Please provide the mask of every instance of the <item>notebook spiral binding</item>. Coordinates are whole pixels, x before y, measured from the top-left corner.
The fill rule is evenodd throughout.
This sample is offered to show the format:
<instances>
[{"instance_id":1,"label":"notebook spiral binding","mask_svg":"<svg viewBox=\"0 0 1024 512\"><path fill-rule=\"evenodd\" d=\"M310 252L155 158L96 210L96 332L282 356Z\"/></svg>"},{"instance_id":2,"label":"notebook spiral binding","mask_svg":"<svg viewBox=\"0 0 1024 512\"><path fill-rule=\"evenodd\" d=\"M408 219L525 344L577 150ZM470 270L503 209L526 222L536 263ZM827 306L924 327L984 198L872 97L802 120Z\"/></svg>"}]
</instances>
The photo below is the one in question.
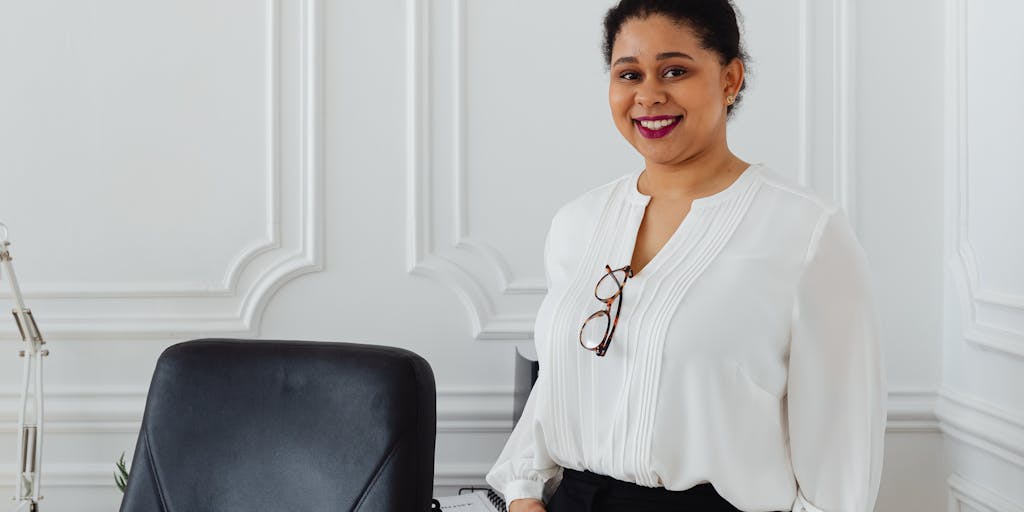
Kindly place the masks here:
<instances>
[{"instance_id":1,"label":"notebook spiral binding","mask_svg":"<svg viewBox=\"0 0 1024 512\"><path fill-rule=\"evenodd\" d=\"M488 498L495 507L500 512L508 512L505 502L501 496L493 490L488 490L487 494Z\"/></svg>"},{"instance_id":2,"label":"notebook spiral binding","mask_svg":"<svg viewBox=\"0 0 1024 512\"><path fill-rule=\"evenodd\" d=\"M491 488L477 487L465 487L459 489L458 493L461 495L465 492L473 492L486 490L488 499L495 508L500 512L508 512L506 503L500 495Z\"/></svg>"}]
</instances>

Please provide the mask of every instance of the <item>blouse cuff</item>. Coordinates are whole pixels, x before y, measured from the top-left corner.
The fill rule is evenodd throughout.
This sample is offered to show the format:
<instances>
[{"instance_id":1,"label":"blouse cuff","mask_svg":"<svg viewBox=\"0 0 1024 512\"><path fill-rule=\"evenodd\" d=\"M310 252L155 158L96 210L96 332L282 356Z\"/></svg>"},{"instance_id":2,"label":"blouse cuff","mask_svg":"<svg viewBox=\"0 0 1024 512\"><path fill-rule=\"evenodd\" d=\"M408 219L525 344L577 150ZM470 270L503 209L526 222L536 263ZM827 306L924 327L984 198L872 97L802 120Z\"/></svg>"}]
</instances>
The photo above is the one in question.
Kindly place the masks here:
<instances>
[{"instance_id":1,"label":"blouse cuff","mask_svg":"<svg viewBox=\"0 0 1024 512\"><path fill-rule=\"evenodd\" d=\"M542 500L544 487L544 483L536 480L514 480L506 484L503 493L506 503L511 504L512 500L529 498Z\"/></svg>"},{"instance_id":2,"label":"blouse cuff","mask_svg":"<svg viewBox=\"0 0 1024 512\"><path fill-rule=\"evenodd\" d=\"M798 489L797 497L792 508L792 512L825 512L820 509L808 501Z\"/></svg>"}]
</instances>

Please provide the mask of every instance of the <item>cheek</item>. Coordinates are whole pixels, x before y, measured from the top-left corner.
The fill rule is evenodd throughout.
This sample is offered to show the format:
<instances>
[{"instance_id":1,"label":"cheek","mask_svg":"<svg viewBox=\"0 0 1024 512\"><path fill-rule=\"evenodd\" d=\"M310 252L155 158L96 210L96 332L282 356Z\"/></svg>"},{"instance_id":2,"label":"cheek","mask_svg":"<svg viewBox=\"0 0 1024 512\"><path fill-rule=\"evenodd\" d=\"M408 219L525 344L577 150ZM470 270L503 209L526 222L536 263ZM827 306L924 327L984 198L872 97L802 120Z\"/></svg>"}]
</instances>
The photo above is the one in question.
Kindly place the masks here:
<instances>
[{"instance_id":1,"label":"cheek","mask_svg":"<svg viewBox=\"0 0 1024 512\"><path fill-rule=\"evenodd\" d=\"M608 99L611 110L615 115L617 117L628 114L629 109L632 103L628 93L613 87L609 91Z\"/></svg>"},{"instance_id":2,"label":"cheek","mask_svg":"<svg viewBox=\"0 0 1024 512\"><path fill-rule=\"evenodd\" d=\"M632 129L632 121L630 115L632 104L631 96L627 94L613 92L609 94L609 103L610 109L614 123L619 130L624 134Z\"/></svg>"},{"instance_id":3,"label":"cheek","mask_svg":"<svg viewBox=\"0 0 1024 512\"><path fill-rule=\"evenodd\" d=\"M702 117L714 117L724 106L721 102L720 94L713 84L696 84L687 92L687 95L690 99L691 108L700 113Z\"/></svg>"}]
</instances>

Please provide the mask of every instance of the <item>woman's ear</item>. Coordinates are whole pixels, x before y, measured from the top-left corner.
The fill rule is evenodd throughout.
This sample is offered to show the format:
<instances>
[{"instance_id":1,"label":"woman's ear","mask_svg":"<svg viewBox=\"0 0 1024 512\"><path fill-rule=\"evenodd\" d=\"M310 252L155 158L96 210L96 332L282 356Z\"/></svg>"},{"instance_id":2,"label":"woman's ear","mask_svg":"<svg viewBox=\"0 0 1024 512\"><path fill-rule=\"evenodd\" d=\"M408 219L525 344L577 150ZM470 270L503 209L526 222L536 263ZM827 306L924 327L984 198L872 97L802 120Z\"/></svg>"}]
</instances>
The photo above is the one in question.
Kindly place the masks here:
<instances>
[{"instance_id":1,"label":"woman's ear","mask_svg":"<svg viewBox=\"0 0 1024 512\"><path fill-rule=\"evenodd\" d=\"M739 58L735 58L724 66L722 71L723 97L737 96L743 84L745 77L745 69L742 62Z\"/></svg>"}]
</instances>

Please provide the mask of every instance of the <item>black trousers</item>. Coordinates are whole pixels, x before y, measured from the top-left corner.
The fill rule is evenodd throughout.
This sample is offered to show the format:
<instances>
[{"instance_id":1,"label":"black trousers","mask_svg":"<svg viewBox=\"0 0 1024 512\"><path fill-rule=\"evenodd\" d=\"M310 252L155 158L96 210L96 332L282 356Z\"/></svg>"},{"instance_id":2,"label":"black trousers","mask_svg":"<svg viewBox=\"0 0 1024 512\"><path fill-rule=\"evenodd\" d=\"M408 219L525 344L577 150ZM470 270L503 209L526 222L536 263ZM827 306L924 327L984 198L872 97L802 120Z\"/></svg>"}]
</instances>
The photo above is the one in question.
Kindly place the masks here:
<instances>
[{"instance_id":1,"label":"black trousers","mask_svg":"<svg viewBox=\"0 0 1024 512\"><path fill-rule=\"evenodd\" d=\"M565 467L562 481L546 507L547 512L735 512L740 511L719 495L710 483L704 483L682 491L672 491L662 488L649 488L587 471L580 472Z\"/></svg>"}]
</instances>

